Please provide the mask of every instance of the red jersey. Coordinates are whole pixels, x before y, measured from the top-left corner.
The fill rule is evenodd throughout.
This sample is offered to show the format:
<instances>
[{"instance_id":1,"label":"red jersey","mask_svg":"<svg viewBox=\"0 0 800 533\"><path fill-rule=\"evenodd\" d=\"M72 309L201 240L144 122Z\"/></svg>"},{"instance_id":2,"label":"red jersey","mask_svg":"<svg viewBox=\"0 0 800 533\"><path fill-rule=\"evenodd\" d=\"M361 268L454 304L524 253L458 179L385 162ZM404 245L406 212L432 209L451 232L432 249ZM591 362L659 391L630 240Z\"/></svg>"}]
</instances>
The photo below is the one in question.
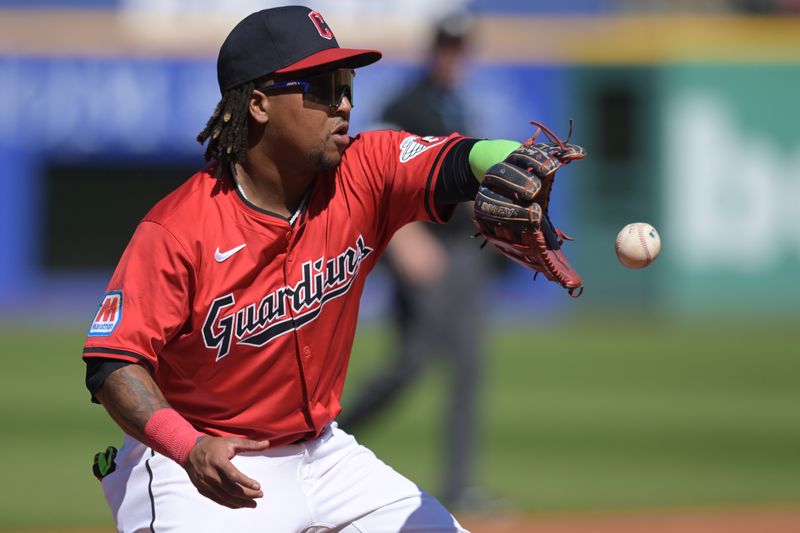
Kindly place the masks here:
<instances>
[{"instance_id":1,"label":"red jersey","mask_svg":"<svg viewBox=\"0 0 800 533\"><path fill-rule=\"evenodd\" d=\"M138 363L147 367L171 406L200 430L212 435L268 439L276 446L315 436L338 415L365 279L397 229L414 220L441 222L449 215L437 212L432 199L443 155L462 137L418 137L404 132L382 131L361 134L351 141L338 168L318 176L312 186L305 207L293 225L283 217L258 209L243 198L230 177L216 178L216 163L208 166L158 203L138 226L113 275L90 330L83 358L100 357Z\"/></svg>"}]
</instances>

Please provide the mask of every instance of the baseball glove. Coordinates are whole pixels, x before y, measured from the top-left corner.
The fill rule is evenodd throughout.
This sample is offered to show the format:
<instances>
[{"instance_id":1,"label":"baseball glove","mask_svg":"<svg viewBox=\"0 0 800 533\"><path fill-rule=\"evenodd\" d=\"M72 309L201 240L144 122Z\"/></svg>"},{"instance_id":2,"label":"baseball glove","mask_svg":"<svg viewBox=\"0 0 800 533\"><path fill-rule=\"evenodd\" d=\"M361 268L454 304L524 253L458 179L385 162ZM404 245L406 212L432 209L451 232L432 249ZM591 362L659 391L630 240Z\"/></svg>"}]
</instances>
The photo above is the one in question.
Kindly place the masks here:
<instances>
[{"instance_id":1,"label":"baseball glove","mask_svg":"<svg viewBox=\"0 0 800 533\"><path fill-rule=\"evenodd\" d=\"M568 261L562 249L564 240L573 240L552 224L548 212L548 205L556 172L561 166L585 157L584 148L568 143L572 132L572 121L567 139L562 141L543 125L533 120L538 129L535 134L503 161L494 165L487 170L475 200L474 209L474 222L483 237L511 259L536 272L534 278L541 272L544 276L566 288L571 296L578 297L584 291L581 278ZM535 142L542 130L549 142Z\"/></svg>"}]
</instances>

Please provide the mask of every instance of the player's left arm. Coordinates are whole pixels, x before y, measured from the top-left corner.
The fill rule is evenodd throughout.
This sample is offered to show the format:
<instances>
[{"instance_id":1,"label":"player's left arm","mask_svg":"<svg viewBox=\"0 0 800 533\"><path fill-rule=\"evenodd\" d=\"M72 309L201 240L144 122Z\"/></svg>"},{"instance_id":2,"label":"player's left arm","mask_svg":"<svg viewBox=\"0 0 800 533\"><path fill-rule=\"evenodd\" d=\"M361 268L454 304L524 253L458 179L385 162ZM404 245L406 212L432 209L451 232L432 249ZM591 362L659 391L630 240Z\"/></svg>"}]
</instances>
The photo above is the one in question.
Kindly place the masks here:
<instances>
[{"instance_id":1,"label":"player's left arm","mask_svg":"<svg viewBox=\"0 0 800 533\"><path fill-rule=\"evenodd\" d=\"M504 160L514 151L520 148L522 144L516 141L498 139L500 140L482 140L477 142L470 150L468 159L470 168L474 178L481 182L488 168Z\"/></svg>"},{"instance_id":2,"label":"player's left arm","mask_svg":"<svg viewBox=\"0 0 800 533\"><path fill-rule=\"evenodd\" d=\"M350 168L363 168L362 179L354 180L349 186L363 197L360 203L372 209L372 214L382 222L369 229L374 232L376 247L386 246L397 230L414 221L426 221L440 223L449 221L458 203L471 201L475 198L485 170L500 161L520 146L520 142L504 140L483 140L465 137L455 133L445 137L425 136L390 130L381 130L360 135L347 155Z\"/></svg>"},{"instance_id":3,"label":"player's left arm","mask_svg":"<svg viewBox=\"0 0 800 533\"><path fill-rule=\"evenodd\" d=\"M520 142L508 140L489 140L463 139L447 153L440 169L434 193L435 204L440 208L463 202L474 200L481 182L487 169L503 160L510 154L521 146Z\"/></svg>"}]
</instances>

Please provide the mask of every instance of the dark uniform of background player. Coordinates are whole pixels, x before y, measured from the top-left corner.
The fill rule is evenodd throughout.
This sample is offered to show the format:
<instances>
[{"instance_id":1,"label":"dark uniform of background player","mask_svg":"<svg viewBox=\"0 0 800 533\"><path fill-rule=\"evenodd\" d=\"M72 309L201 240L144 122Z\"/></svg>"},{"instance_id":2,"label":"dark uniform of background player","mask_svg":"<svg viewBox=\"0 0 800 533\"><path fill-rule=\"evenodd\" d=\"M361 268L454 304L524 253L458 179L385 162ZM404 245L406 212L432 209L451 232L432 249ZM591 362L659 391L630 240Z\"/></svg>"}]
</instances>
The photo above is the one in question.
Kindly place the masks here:
<instances>
[{"instance_id":1,"label":"dark uniform of background player","mask_svg":"<svg viewBox=\"0 0 800 533\"><path fill-rule=\"evenodd\" d=\"M447 407L442 425L444 446L441 497L447 504L455 507L468 505L469 490L473 475L482 336L483 337L475 279L482 279L487 253L479 249L479 242L469 237L476 232L471 220L471 205L461 204L450 224L442 225L415 223L406 226L396 233L383 260L394 282L394 317L397 343L387 367L369 379L346 408L338 422L347 430L354 432L378 415L410 385L434 357L446 362L450 387ZM446 17L436 26L426 69L412 87L403 89L385 108L382 118L384 125L422 135L445 136L454 131L469 135L465 106L456 90L463 68L471 20L465 13Z\"/></svg>"}]
</instances>

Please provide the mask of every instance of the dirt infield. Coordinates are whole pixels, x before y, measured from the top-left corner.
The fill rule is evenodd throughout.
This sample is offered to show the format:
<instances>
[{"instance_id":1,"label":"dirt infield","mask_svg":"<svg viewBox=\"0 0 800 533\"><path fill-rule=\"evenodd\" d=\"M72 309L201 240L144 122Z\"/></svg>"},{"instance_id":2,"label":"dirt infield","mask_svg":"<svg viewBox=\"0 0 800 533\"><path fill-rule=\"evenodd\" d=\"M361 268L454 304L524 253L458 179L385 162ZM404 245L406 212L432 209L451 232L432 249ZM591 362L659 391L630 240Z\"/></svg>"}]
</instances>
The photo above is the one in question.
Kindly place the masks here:
<instances>
[{"instance_id":1,"label":"dirt infield","mask_svg":"<svg viewBox=\"0 0 800 533\"><path fill-rule=\"evenodd\" d=\"M497 517L460 515L459 520L473 533L800 533L800 507L787 508L774 508L662 511L619 514L599 513L552 515L524 515ZM49 529L45 530L0 530L4 533L114 533L105 529Z\"/></svg>"},{"instance_id":2,"label":"dirt infield","mask_svg":"<svg viewBox=\"0 0 800 533\"><path fill-rule=\"evenodd\" d=\"M474 533L659 533L800 533L800 508L781 508L777 509L742 509L669 511L622 514L597 513L576 515L523 516L498 518L462 516L459 520Z\"/></svg>"}]
</instances>

